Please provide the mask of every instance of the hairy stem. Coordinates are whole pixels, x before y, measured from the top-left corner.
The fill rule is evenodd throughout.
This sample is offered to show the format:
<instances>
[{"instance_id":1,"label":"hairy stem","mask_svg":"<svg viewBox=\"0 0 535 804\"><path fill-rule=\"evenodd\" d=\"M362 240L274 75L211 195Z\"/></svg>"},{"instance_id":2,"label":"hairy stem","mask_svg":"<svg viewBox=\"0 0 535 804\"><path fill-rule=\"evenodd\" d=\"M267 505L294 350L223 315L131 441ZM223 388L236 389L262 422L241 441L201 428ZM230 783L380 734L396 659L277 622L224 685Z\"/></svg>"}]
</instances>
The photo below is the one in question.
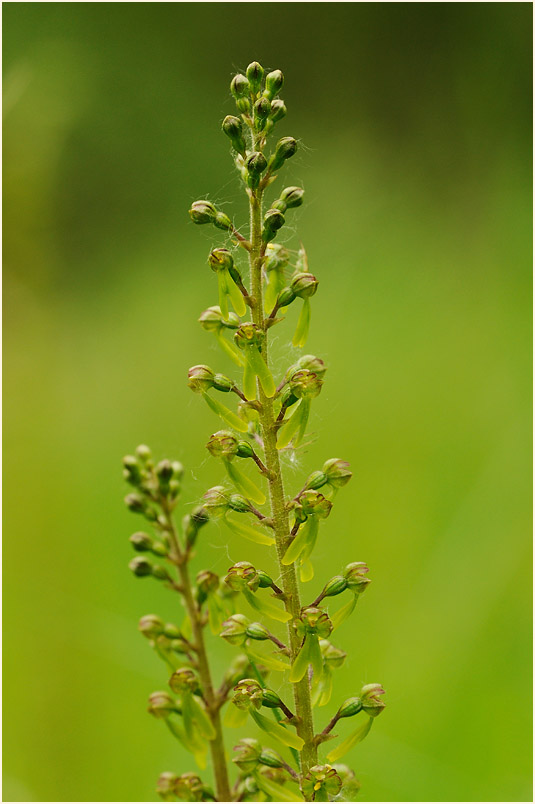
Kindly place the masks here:
<instances>
[{"instance_id":1,"label":"hairy stem","mask_svg":"<svg viewBox=\"0 0 535 804\"><path fill-rule=\"evenodd\" d=\"M273 400L266 397L259 382L258 384L260 406L259 415L267 469L272 517L286 610L293 616L288 625L289 646L292 662L301 648L301 642L293 625L293 620L299 617L301 607L295 565L284 566L281 561L290 542L289 519L285 504L285 497L282 475L276 443L277 430L274 417ZM253 322L265 330L265 338L262 355L268 367L268 337L269 329L265 327L262 292L262 270L263 246L261 237L262 219L262 191L250 192L250 243L251 289ZM306 774L312 765L317 764L317 747L315 743L309 678L305 676L301 681L293 685L297 720L297 732L305 743L300 755L302 773Z\"/></svg>"},{"instance_id":2,"label":"hairy stem","mask_svg":"<svg viewBox=\"0 0 535 804\"><path fill-rule=\"evenodd\" d=\"M194 599L189 573L187 556L180 547L173 518L169 510L164 509L173 548L173 561L177 567L180 577L180 589L192 627L193 639L193 646L196 654L202 693L216 734L215 739L210 741L210 748L214 772L217 799L222 802L231 802L231 795L225 753L220 712L213 686L204 638L203 625L201 621L200 612Z\"/></svg>"}]
</instances>

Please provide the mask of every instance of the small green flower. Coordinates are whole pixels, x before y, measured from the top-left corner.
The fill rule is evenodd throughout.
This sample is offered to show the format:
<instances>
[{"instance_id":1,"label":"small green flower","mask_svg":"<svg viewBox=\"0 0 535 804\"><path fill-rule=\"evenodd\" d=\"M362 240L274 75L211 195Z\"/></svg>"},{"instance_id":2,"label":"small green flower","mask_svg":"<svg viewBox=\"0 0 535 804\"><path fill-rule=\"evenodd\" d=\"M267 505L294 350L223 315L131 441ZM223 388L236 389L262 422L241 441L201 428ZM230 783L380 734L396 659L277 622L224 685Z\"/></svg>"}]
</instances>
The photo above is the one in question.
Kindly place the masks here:
<instances>
[{"instance_id":1,"label":"small green flower","mask_svg":"<svg viewBox=\"0 0 535 804\"><path fill-rule=\"evenodd\" d=\"M253 708L258 710L262 707L263 697L263 690L259 683L255 679L247 678L238 682L234 689L234 695L232 701L238 709L247 710Z\"/></svg>"},{"instance_id":2,"label":"small green flower","mask_svg":"<svg viewBox=\"0 0 535 804\"><path fill-rule=\"evenodd\" d=\"M213 434L210 438L206 446L213 457L219 458L223 457L227 458L236 456L238 452L238 439L231 431L225 430L220 430Z\"/></svg>"},{"instance_id":3,"label":"small green flower","mask_svg":"<svg viewBox=\"0 0 535 804\"><path fill-rule=\"evenodd\" d=\"M233 591L241 591L246 586L255 593L259 586L260 580L257 572L253 565L248 562L238 562L229 568L224 580Z\"/></svg>"},{"instance_id":4,"label":"small green flower","mask_svg":"<svg viewBox=\"0 0 535 804\"><path fill-rule=\"evenodd\" d=\"M158 719L166 719L175 712L180 711L176 703L167 692L159 691L152 693L149 697L149 701L148 712Z\"/></svg>"},{"instance_id":5,"label":"small green flower","mask_svg":"<svg viewBox=\"0 0 535 804\"><path fill-rule=\"evenodd\" d=\"M145 615L140 620L138 626L140 632L149 639L154 639L164 632L164 623L162 619L156 615Z\"/></svg>"},{"instance_id":6,"label":"small green flower","mask_svg":"<svg viewBox=\"0 0 535 804\"><path fill-rule=\"evenodd\" d=\"M319 801L323 800L327 801L338 794L342 786L342 781L336 770L330 765L326 764L313 766L304 778L301 785L303 793L307 799L311 799Z\"/></svg>"},{"instance_id":7,"label":"small green flower","mask_svg":"<svg viewBox=\"0 0 535 804\"><path fill-rule=\"evenodd\" d=\"M199 681L194 671L189 668L181 668L174 672L169 681L169 685L172 691L176 693L183 693L187 691L195 691L199 686Z\"/></svg>"},{"instance_id":8,"label":"small green flower","mask_svg":"<svg viewBox=\"0 0 535 804\"><path fill-rule=\"evenodd\" d=\"M193 202L190 211L190 216L194 223L201 225L214 222L217 210L211 202L204 200Z\"/></svg>"},{"instance_id":9,"label":"small green flower","mask_svg":"<svg viewBox=\"0 0 535 804\"><path fill-rule=\"evenodd\" d=\"M372 718L376 717L382 712L386 705L384 701L379 697L385 693L385 691L380 683L372 683L362 687L360 695L362 700L362 709Z\"/></svg>"},{"instance_id":10,"label":"small green flower","mask_svg":"<svg viewBox=\"0 0 535 804\"><path fill-rule=\"evenodd\" d=\"M339 488L345 486L352 477L352 473L349 468L349 462L334 458L326 461L322 469L327 479L327 481L332 487Z\"/></svg>"},{"instance_id":11,"label":"small green flower","mask_svg":"<svg viewBox=\"0 0 535 804\"><path fill-rule=\"evenodd\" d=\"M244 644L247 638L247 630L251 622L242 614L238 613L233 615L223 622L223 629L219 635L230 644L240 646Z\"/></svg>"},{"instance_id":12,"label":"small green flower","mask_svg":"<svg viewBox=\"0 0 535 804\"><path fill-rule=\"evenodd\" d=\"M348 588L356 594L362 594L372 580L366 577L369 570L365 562L353 562L345 567L344 574Z\"/></svg>"},{"instance_id":13,"label":"small green flower","mask_svg":"<svg viewBox=\"0 0 535 804\"><path fill-rule=\"evenodd\" d=\"M235 755L232 759L242 773L248 775L258 766L262 752L262 746L258 740L250 738L244 738L234 747Z\"/></svg>"}]
</instances>

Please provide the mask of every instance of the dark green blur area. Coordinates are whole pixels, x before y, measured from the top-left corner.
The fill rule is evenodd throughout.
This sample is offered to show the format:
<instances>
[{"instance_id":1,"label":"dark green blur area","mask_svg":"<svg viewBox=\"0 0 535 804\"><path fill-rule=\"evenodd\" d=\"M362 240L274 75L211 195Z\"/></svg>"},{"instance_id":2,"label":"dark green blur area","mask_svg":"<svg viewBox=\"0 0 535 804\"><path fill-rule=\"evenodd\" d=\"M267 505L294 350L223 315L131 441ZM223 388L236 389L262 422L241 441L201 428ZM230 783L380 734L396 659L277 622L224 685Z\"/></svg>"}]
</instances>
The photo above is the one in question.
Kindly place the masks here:
<instances>
[{"instance_id":1,"label":"dark green blur area","mask_svg":"<svg viewBox=\"0 0 535 804\"><path fill-rule=\"evenodd\" d=\"M187 465L182 514L224 473L203 447L220 424L184 381L189 366L201 362L238 377L195 319L217 300L215 278L205 261L210 248L225 242L218 230L193 226L186 212L192 200L209 196L246 229L246 205L219 122L235 109L227 87L234 72L254 59L285 72L284 98L289 112L276 134L297 136L302 146L277 185L303 184L307 199L278 239L295 249L302 239L320 286L312 306L312 331L306 350L324 358L329 367L322 395L314 402L311 440L285 468L288 490L298 491L306 475L332 456L350 460L355 475L322 528L314 558L316 577L305 590L304 603L349 561L368 561L373 583L333 641L349 654L336 676L333 702L315 716L322 729L338 704L366 683L382 681L388 693L388 706L367 739L346 757L362 784L361 801L527 801L531 799L531 407L531 5L526 3L348 4L14 3L4 4L4 691L4 801L155 801L154 784L161 770L193 770L193 760L145 710L148 693L166 687L167 671L137 632L137 619L150 611L180 623L178 600L152 580L135 580L126 567L131 555L127 537L143 523L124 509L120 459L141 442ZM224 573L232 562L245 559L277 575L269 552L209 525L203 533L194 566ZM275 330L274 362L278 377L297 354L289 344L298 311L289 307L288 321ZM233 651L214 637L209 648L219 678ZM228 746L255 730L227 735ZM343 737L356 725L348 719L338 730Z\"/></svg>"}]
</instances>

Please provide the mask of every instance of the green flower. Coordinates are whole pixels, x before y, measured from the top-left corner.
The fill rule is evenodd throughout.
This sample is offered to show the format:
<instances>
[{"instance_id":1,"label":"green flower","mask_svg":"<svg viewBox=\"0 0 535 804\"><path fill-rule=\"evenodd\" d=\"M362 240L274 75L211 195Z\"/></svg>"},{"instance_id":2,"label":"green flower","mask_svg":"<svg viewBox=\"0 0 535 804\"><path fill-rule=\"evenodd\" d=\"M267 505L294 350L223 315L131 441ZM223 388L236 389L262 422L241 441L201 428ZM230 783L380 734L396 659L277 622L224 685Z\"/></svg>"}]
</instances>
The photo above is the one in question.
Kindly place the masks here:
<instances>
[{"instance_id":1,"label":"green flower","mask_svg":"<svg viewBox=\"0 0 535 804\"><path fill-rule=\"evenodd\" d=\"M327 801L338 794L342 786L342 781L336 770L330 765L326 764L324 765L316 765L311 768L302 781L302 791L306 798L321 801Z\"/></svg>"}]
</instances>

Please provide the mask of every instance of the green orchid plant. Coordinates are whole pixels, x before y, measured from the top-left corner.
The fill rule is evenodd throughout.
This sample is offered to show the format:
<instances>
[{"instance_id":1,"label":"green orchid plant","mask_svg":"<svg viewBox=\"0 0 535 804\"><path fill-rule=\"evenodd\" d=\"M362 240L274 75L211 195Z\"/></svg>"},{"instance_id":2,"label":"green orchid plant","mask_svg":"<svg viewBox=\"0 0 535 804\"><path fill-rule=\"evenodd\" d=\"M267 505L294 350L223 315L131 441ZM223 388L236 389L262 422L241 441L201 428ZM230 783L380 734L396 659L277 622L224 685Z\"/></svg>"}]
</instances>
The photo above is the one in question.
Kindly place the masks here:
<instances>
[{"instance_id":1,"label":"green orchid plant","mask_svg":"<svg viewBox=\"0 0 535 804\"><path fill-rule=\"evenodd\" d=\"M194 224L215 226L226 235L225 244L211 251L207 262L217 277L218 303L200 314L202 328L213 333L236 378L215 371L207 365L194 365L188 371L188 386L205 401L220 422L206 442L208 453L223 466L227 484L211 487L177 526L175 512L183 480L183 467L178 461L156 460L144 444L123 460L125 480L134 487L125 504L148 521L154 533L136 532L130 540L136 553L129 567L137 577L152 577L178 594L181 604L180 627L151 614L141 618L139 628L168 670L168 690L150 694L148 711L165 725L203 772L210 761L214 787L204 782L196 772L162 772L156 790L164 801L353 801L359 787L353 771L338 762L367 735L384 706L382 685L371 682L340 704L321 732L315 729L313 712L332 705L334 673L343 665L347 654L331 640L369 585L368 566L360 560L348 564L314 596L304 591L314 578L313 552L325 520L331 515L336 493L352 479L347 461L332 457L310 475L293 498L286 493L281 458L300 448L305 437L312 404L321 391L327 367L319 357L299 353L281 378L273 377L269 357L271 329L292 318L293 304L300 299L291 345L298 351L305 347L311 319L311 299L318 290L318 279L310 272L304 247L293 252L275 241L292 209L303 204L303 189L286 186L270 204L264 198L298 145L294 137L284 136L268 148L268 140L287 111L279 94L284 82L281 70L266 71L256 61L230 82L238 113L225 117L221 128L230 141L234 161L249 201L250 233L244 238L228 216L207 199L193 202L189 214ZM278 574L275 579L246 560L233 564L224 577L203 569L192 580L190 567L202 532L214 522L234 535L259 544L277 560ZM216 686L210 665L207 645L210 633L238 649L234 660ZM239 738L229 767L224 742L224 728L244 729L248 723L255 728L256 737ZM249 280L246 286L240 256L248 264ZM356 718L349 732L341 721ZM278 746L262 745L259 735Z\"/></svg>"}]
</instances>

